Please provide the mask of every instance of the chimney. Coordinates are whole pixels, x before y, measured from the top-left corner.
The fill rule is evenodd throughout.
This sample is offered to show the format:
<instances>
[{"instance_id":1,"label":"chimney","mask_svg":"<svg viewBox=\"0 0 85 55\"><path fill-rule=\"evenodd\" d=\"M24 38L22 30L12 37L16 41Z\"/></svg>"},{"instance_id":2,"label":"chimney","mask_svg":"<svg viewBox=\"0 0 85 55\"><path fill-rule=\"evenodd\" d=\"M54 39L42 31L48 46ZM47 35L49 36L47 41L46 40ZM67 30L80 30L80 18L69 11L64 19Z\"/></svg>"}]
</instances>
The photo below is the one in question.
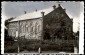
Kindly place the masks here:
<instances>
[{"instance_id":1,"label":"chimney","mask_svg":"<svg viewBox=\"0 0 85 55\"><path fill-rule=\"evenodd\" d=\"M26 14L26 11L23 12Z\"/></svg>"},{"instance_id":2,"label":"chimney","mask_svg":"<svg viewBox=\"0 0 85 55\"><path fill-rule=\"evenodd\" d=\"M66 11L66 9L63 10Z\"/></svg>"},{"instance_id":3,"label":"chimney","mask_svg":"<svg viewBox=\"0 0 85 55\"><path fill-rule=\"evenodd\" d=\"M54 11L56 8L55 4L53 7Z\"/></svg>"},{"instance_id":4,"label":"chimney","mask_svg":"<svg viewBox=\"0 0 85 55\"><path fill-rule=\"evenodd\" d=\"M58 8L59 7L62 5L58 4Z\"/></svg>"},{"instance_id":5,"label":"chimney","mask_svg":"<svg viewBox=\"0 0 85 55\"><path fill-rule=\"evenodd\" d=\"M42 17L44 17L44 13L46 13L42 11L41 13Z\"/></svg>"},{"instance_id":6,"label":"chimney","mask_svg":"<svg viewBox=\"0 0 85 55\"><path fill-rule=\"evenodd\" d=\"M36 11L37 13L37 8Z\"/></svg>"}]
</instances>

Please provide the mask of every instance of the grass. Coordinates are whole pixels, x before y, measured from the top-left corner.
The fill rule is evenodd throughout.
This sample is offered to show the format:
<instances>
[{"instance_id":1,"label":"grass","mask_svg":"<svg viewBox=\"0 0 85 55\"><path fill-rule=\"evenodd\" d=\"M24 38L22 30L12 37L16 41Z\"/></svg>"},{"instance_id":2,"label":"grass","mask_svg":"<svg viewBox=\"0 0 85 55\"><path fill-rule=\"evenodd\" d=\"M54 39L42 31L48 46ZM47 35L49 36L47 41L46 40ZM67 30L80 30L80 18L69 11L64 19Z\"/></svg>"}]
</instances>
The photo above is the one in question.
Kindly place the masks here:
<instances>
[{"instance_id":1,"label":"grass","mask_svg":"<svg viewBox=\"0 0 85 55\"><path fill-rule=\"evenodd\" d=\"M44 51L64 51L73 52L74 50L74 41L72 40L66 41L68 40L62 40L64 41L57 39L56 41L46 40L42 41L38 40L29 40L25 39L21 39L19 40L20 52L21 52L25 50L30 51L38 51L38 48L41 47L41 50ZM17 50L18 43L13 41L9 41L5 43L5 53L14 53L15 52L16 54Z\"/></svg>"}]
</instances>

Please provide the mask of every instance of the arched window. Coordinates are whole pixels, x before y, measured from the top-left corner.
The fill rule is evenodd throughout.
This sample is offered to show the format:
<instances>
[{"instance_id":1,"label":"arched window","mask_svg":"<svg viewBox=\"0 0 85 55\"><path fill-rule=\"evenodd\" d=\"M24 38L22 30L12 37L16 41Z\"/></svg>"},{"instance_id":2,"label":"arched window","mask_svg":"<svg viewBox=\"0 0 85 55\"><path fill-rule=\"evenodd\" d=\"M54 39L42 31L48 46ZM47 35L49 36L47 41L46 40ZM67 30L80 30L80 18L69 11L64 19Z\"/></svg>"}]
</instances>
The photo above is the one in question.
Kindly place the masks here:
<instances>
[{"instance_id":1,"label":"arched window","mask_svg":"<svg viewBox=\"0 0 85 55\"><path fill-rule=\"evenodd\" d=\"M30 30L30 26L28 26L28 30L27 30L29 34Z\"/></svg>"},{"instance_id":2,"label":"arched window","mask_svg":"<svg viewBox=\"0 0 85 55\"><path fill-rule=\"evenodd\" d=\"M71 28L69 26L69 31L71 31Z\"/></svg>"},{"instance_id":3,"label":"arched window","mask_svg":"<svg viewBox=\"0 0 85 55\"><path fill-rule=\"evenodd\" d=\"M31 32L33 32L33 25L31 28Z\"/></svg>"},{"instance_id":4,"label":"arched window","mask_svg":"<svg viewBox=\"0 0 85 55\"><path fill-rule=\"evenodd\" d=\"M29 34L30 30L30 23L28 22L26 22L26 30Z\"/></svg>"},{"instance_id":5,"label":"arched window","mask_svg":"<svg viewBox=\"0 0 85 55\"><path fill-rule=\"evenodd\" d=\"M27 33L28 31L28 22L26 20L25 29Z\"/></svg>"},{"instance_id":6,"label":"arched window","mask_svg":"<svg viewBox=\"0 0 85 55\"><path fill-rule=\"evenodd\" d=\"M11 36L13 36L13 30L11 28Z\"/></svg>"},{"instance_id":7,"label":"arched window","mask_svg":"<svg viewBox=\"0 0 85 55\"><path fill-rule=\"evenodd\" d=\"M36 21L35 28L35 34L37 34L37 23Z\"/></svg>"},{"instance_id":8,"label":"arched window","mask_svg":"<svg viewBox=\"0 0 85 55\"><path fill-rule=\"evenodd\" d=\"M33 31L34 28L32 20L30 23L30 35L32 36L34 33L34 29Z\"/></svg>"},{"instance_id":9,"label":"arched window","mask_svg":"<svg viewBox=\"0 0 85 55\"><path fill-rule=\"evenodd\" d=\"M8 30L9 36L11 36L11 29Z\"/></svg>"},{"instance_id":10,"label":"arched window","mask_svg":"<svg viewBox=\"0 0 85 55\"><path fill-rule=\"evenodd\" d=\"M31 20L30 24L30 28L33 24L33 23Z\"/></svg>"},{"instance_id":11,"label":"arched window","mask_svg":"<svg viewBox=\"0 0 85 55\"><path fill-rule=\"evenodd\" d=\"M38 32L40 32L40 25L38 25Z\"/></svg>"},{"instance_id":12,"label":"arched window","mask_svg":"<svg viewBox=\"0 0 85 55\"><path fill-rule=\"evenodd\" d=\"M61 21L61 26L65 26L65 22L63 21Z\"/></svg>"},{"instance_id":13,"label":"arched window","mask_svg":"<svg viewBox=\"0 0 85 55\"><path fill-rule=\"evenodd\" d=\"M22 24L22 34L24 30L23 25Z\"/></svg>"},{"instance_id":14,"label":"arched window","mask_svg":"<svg viewBox=\"0 0 85 55\"><path fill-rule=\"evenodd\" d=\"M38 33L40 29L40 26L38 22L38 20L35 25L35 34L39 34Z\"/></svg>"}]
</instances>

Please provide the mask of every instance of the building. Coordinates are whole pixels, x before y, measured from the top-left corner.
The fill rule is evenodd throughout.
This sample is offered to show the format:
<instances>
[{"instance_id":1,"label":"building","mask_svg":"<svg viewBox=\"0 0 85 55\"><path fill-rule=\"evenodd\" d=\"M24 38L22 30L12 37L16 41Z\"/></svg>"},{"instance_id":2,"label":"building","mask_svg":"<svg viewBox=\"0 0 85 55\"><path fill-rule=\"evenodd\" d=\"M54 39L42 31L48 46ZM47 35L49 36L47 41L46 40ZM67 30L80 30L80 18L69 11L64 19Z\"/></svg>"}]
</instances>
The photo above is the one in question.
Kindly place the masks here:
<instances>
[{"instance_id":1,"label":"building","mask_svg":"<svg viewBox=\"0 0 85 55\"><path fill-rule=\"evenodd\" d=\"M72 21L67 14L66 15L65 9L62 8L60 4L59 4L57 8L56 8L55 4L52 9L52 6L51 8L37 11L37 10L33 12L29 13L24 12L26 13L25 14L15 18L16 19L14 19L10 21L9 20L8 29L8 35L14 37L14 38L17 37L23 37L29 39L50 39L55 38L53 39L58 38L69 39L73 39L72 38L73 29L72 31L73 28L73 22Z\"/></svg>"},{"instance_id":2,"label":"building","mask_svg":"<svg viewBox=\"0 0 85 55\"><path fill-rule=\"evenodd\" d=\"M8 32L9 36L11 36L15 38L16 37L20 37L24 38L22 37L29 39L40 39L41 35L42 27L42 21L40 17L39 18L29 19L28 19L22 20L21 19L17 21L15 20L23 17L23 19L25 18L26 17L25 16L20 16L15 19L9 22L8 27ZM29 16L26 16L27 19L28 18L30 17ZM27 14L26 13L26 15L27 15Z\"/></svg>"},{"instance_id":3,"label":"building","mask_svg":"<svg viewBox=\"0 0 85 55\"><path fill-rule=\"evenodd\" d=\"M61 38L65 40L69 39L73 39L73 20L69 18L69 17L66 13L66 9L63 9L59 3L57 9L55 5L53 7L54 10L49 13L48 14L44 16L43 21L43 23L44 27L43 25L44 39L52 38L50 39L57 39L57 38L61 39Z\"/></svg>"}]
</instances>

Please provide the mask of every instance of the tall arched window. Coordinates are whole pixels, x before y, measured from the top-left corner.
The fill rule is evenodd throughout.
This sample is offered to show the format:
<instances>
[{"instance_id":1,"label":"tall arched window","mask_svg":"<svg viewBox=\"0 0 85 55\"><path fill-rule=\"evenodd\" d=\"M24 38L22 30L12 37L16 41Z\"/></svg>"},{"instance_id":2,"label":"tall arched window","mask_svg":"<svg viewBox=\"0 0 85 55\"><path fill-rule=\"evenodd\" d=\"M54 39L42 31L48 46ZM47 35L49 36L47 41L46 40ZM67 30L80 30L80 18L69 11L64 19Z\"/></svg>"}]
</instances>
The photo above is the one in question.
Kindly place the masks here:
<instances>
[{"instance_id":1,"label":"tall arched window","mask_svg":"<svg viewBox=\"0 0 85 55\"><path fill-rule=\"evenodd\" d=\"M38 25L38 32L40 32L40 25Z\"/></svg>"},{"instance_id":2,"label":"tall arched window","mask_svg":"<svg viewBox=\"0 0 85 55\"><path fill-rule=\"evenodd\" d=\"M30 28L33 24L33 23L31 20L30 24Z\"/></svg>"},{"instance_id":3,"label":"tall arched window","mask_svg":"<svg viewBox=\"0 0 85 55\"><path fill-rule=\"evenodd\" d=\"M22 33L24 33L24 26L22 24Z\"/></svg>"},{"instance_id":4,"label":"tall arched window","mask_svg":"<svg viewBox=\"0 0 85 55\"><path fill-rule=\"evenodd\" d=\"M27 28L26 30L29 34L30 30L30 23L28 21L26 24L26 28Z\"/></svg>"},{"instance_id":5,"label":"tall arched window","mask_svg":"<svg viewBox=\"0 0 85 55\"><path fill-rule=\"evenodd\" d=\"M35 25L35 32L36 34L40 33L40 25L38 21L37 21Z\"/></svg>"},{"instance_id":6,"label":"tall arched window","mask_svg":"<svg viewBox=\"0 0 85 55\"><path fill-rule=\"evenodd\" d=\"M33 22L31 20L30 25L30 32L31 34L29 35L33 35Z\"/></svg>"},{"instance_id":7,"label":"tall arched window","mask_svg":"<svg viewBox=\"0 0 85 55\"><path fill-rule=\"evenodd\" d=\"M26 28L25 29L27 34L28 30L28 24L27 20L25 26Z\"/></svg>"},{"instance_id":8,"label":"tall arched window","mask_svg":"<svg viewBox=\"0 0 85 55\"><path fill-rule=\"evenodd\" d=\"M63 21L61 21L61 26L65 26L65 22Z\"/></svg>"},{"instance_id":9,"label":"tall arched window","mask_svg":"<svg viewBox=\"0 0 85 55\"><path fill-rule=\"evenodd\" d=\"M29 34L30 30L30 26L28 26L28 30L27 30Z\"/></svg>"}]
</instances>

